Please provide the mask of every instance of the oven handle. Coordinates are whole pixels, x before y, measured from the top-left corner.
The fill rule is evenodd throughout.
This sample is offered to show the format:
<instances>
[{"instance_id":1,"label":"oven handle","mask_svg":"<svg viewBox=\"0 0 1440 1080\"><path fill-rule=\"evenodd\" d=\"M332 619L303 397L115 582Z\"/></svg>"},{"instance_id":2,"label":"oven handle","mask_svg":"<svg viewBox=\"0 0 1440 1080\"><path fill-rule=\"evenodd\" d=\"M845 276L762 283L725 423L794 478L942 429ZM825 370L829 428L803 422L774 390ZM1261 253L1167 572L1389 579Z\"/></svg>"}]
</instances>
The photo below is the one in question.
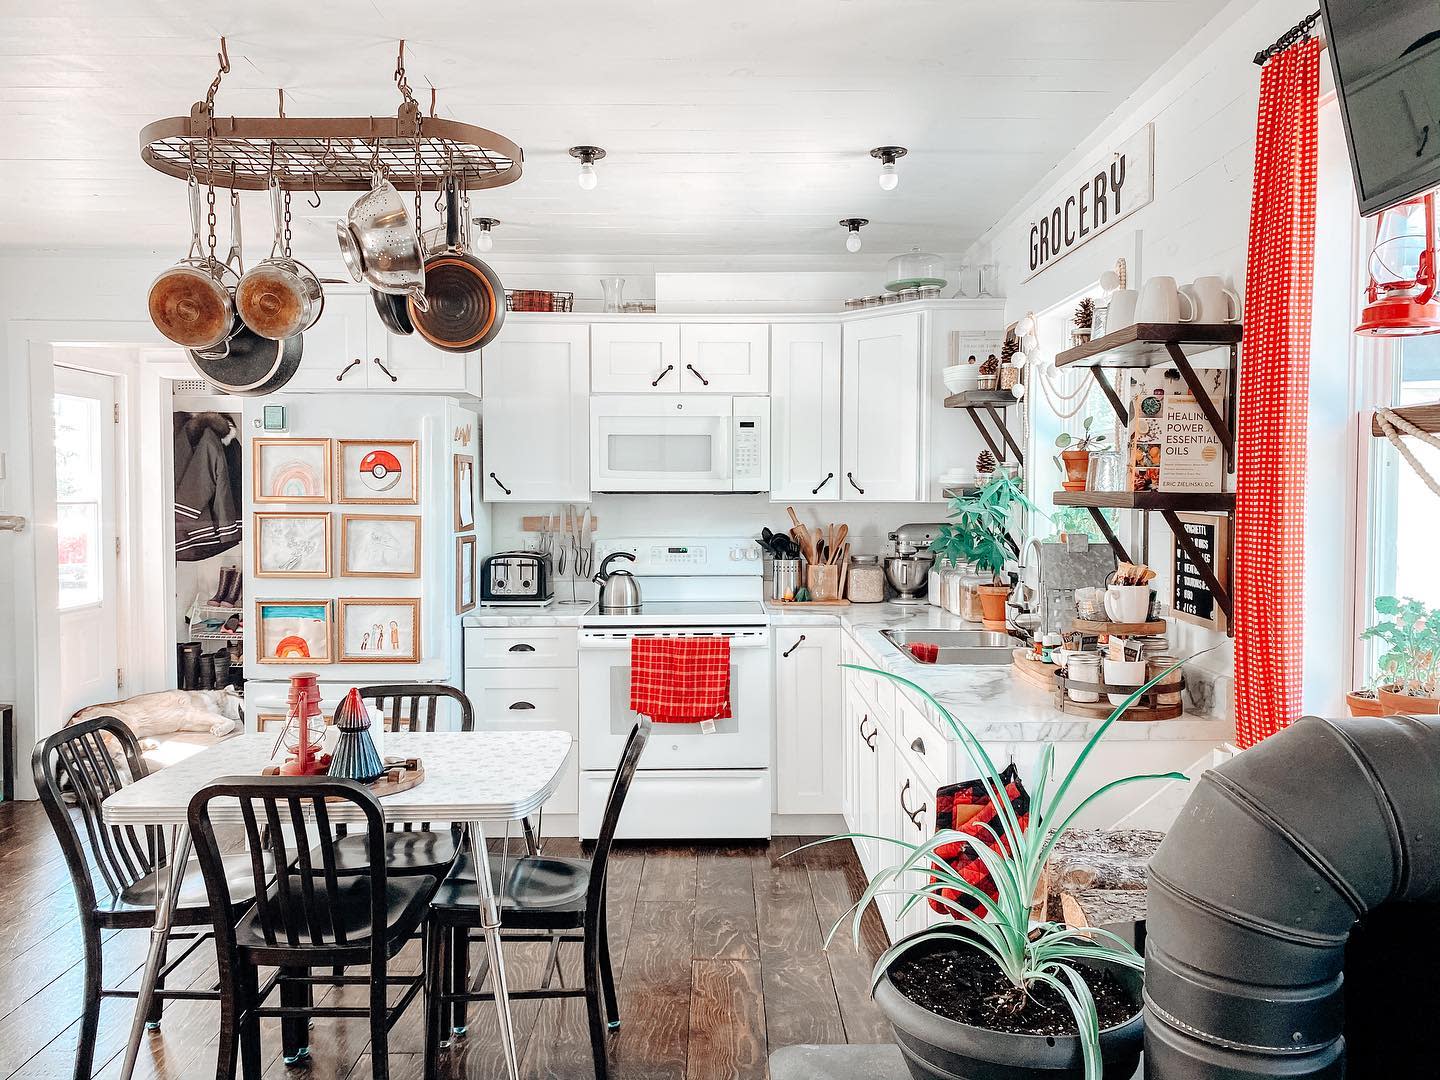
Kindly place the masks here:
<instances>
[{"instance_id":1,"label":"oven handle","mask_svg":"<svg viewBox=\"0 0 1440 1080\"><path fill-rule=\"evenodd\" d=\"M588 638L582 634L578 642L580 649L598 651L603 650L616 651L629 649L632 637L619 638L607 637ZM768 649L770 645L770 637L767 633L757 637L729 638L732 650ZM686 636L707 637L710 635L682 635ZM652 637L656 635L634 635L641 637Z\"/></svg>"}]
</instances>

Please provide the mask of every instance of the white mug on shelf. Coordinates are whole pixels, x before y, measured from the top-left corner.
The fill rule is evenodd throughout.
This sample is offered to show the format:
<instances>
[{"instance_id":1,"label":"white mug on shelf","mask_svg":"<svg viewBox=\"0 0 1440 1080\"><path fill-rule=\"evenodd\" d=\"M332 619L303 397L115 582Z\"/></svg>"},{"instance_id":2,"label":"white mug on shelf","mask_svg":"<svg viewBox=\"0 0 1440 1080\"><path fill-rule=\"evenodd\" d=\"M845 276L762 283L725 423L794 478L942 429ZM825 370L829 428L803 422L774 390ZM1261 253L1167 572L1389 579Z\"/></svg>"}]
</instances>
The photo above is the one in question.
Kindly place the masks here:
<instances>
[{"instance_id":1,"label":"white mug on shelf","mask_svg":"<svg viewBox=\"0 0 1440 1080\"><path fill-rule=\"evenodd\" d=\"M1109 294L1104 331L1108 334L1134 324L1138 294L1134 289L1117 289Z\"/></svg>"},{"instance_id":2,"label":"white mug on shelf","mask_svg":"<svg viewBox=\"0 0 1440 1080\"><path fill-rule=\"evenodd\" d=\"M1216 276L1203 276L1182 288L1181 292L1190 298L1194 306L1196 321L1208 324L1218 324L1236 322L1241 316L1241 303L1237 293L1225 287L1223 280Z\"/></svg>"},{"instance_id":3,"label":"white mug on shelf","mask_svg":"<svg viewBox=\"0 0 1440 1080\"><path fill-rule=\"evenodd\" d=\"M1142 287L1136 307L1135 322L1142 323L1169 324L1194 321L1196 317L1196 304L1191 296L1179 290L1174 278L1169 276L1156 276L1147 279Z\"/></svg>"},{"instance_id":4,"label":"white mug on shelf","mask_svg":"<svg viewBox=\"0 0 1440 1080\"><path fill-rule=\"evenodd\" d=\"M1149 610L1151 588L1147 585L1123 585L1111 584L1106 587L1104 606L1110 621L1118 623L1136 624L1146 622Z\"/></svg>"},{"instance_id":5,"label":"white mug on shelf","mask_svg":"<svg viewBox=\"0 0 1440 1080\"><path fill-rule=\"evenodd\" d=\"M1146 682L1146 664L1145 660L1133 661L1117 661L1105 656L1102 661L1103 680L1106 684L1138 688ZM1127 700L1128 693L1112 693L1106 694L1111 705L1121 705Z\"/></svg>"}]
</instances>

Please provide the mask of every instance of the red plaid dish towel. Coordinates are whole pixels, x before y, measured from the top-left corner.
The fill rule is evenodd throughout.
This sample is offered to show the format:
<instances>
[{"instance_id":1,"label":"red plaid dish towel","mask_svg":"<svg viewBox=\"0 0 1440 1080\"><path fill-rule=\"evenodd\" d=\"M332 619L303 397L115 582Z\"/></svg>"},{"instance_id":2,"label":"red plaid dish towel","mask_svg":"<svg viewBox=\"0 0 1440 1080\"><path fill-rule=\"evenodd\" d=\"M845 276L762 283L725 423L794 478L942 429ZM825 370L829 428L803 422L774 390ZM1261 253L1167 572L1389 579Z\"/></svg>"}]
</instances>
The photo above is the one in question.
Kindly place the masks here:
<instances>
[{"instance_id":1,"label":"red plaid dish towel","mask_svg":"<svg viewBox=\"0 0 1440 1080\"><path fill-rule=\"evenodd\" d=\"M732 715L730 699L730 641L723 637L650 638L636 637L631 640L631 710L660 723L693 723L728 718Z\"/></svg>"}]
</instances>

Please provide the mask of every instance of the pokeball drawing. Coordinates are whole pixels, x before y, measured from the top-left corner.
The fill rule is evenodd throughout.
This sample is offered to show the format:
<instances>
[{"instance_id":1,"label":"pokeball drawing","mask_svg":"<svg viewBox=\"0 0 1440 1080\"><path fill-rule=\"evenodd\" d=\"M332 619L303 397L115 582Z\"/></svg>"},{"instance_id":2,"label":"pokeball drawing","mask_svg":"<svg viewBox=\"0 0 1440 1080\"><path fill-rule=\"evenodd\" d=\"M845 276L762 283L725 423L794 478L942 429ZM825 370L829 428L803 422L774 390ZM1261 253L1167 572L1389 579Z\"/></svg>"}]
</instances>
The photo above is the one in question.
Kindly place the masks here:
<instances>
[{"instance_id":1,"label":"pokeball drawing","mask_svg":"<svg viewBox=\"0 0 1440 1080\"><path fill-rule=\"evenodd\" d=\"M399 458L389 450L377 449L369 452L362 459L359 466L362 481L366 487L375 492L387 491L395 487L401 480L402 468Z\"/></svg>"}]
</instances>

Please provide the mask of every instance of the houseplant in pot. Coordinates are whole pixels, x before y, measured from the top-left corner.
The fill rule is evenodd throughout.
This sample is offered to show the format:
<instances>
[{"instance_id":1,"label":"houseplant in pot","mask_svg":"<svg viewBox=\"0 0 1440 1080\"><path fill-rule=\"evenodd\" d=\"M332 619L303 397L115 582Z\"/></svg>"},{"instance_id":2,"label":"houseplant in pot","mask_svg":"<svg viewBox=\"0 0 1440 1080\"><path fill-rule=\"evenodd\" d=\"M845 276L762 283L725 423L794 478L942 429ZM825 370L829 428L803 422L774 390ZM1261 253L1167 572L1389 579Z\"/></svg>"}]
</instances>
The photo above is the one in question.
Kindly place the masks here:
<instances>
[{"instance_id":1,"label":"houseplant in pot","mask_svg":"<svg viewBox=\"0 0 1440 1080\"><path fill-rule=\"evenodd\" d=\"M952 565L974 564L979 571L991 574L992 584L980 586L978 591L985 625L989 628L1003 630L1006 625L1005 602L1011 588L1001 574L1016 550L1010 539L1010 526L1021 508L1042 513L1025 495L1017 480L1001 473L983 483L976 495L952 499L950 505L951 522L942 528L930 547L939 560L949 560Z\"/></svg>"},{"instance_id":2,"label":"houseplant in pot","mask_svg":"<svg viewBox=\"0 0 1440 1080\"><path fill-rule=\"evenodd\" d=\"M1362 639L1377 640L1384 644L1386 650L1379 659L1380 680L1378 700L1383 715L1440 714L1440 699L1437 695L1437 683L1440 679L1440 610L1428 608L1422 602L1409 597L1381 596L1375 600L1375 610L1382 618L1362 634Z\"/></svg>"},{"instance_id":3,"label":"houseplant in pot","mask_svg":"<svg viewBox=\"0 0 1440 1080\"><path fill-rule=\"evenodd\" d=\"M1068 432L1060 432L1055 441L1055 447L1059 449L1065 475L1062 485L1065 491L1085 491L1087 486L1089 460L1091 451L1105 448L1109 438L1104 433L1093 430L1095 420L1094 416L1086 416L1082 422L1082 431L1078 437Z\"/></svg>"},{"instance_id":4,"label":"houseplant in pot","mask_svg":"<svg viewBox=\"0 0 1440 1080\"><path fill-rule=\"evenodd\" d=\"M1031 915L1047 859L1062 834L1088 806L1116 788L1142 781L1185 780L1184 773L1133 775L1114 780L1082 797L1071 788L1103 735L1146 690L1169 675L1173 667L1130 694L1095 730L1065 773L1056 778L1054 744L1044 745L1027 806L1016 800L1014 775L1001 772L976 736L921 687L905 678L878 671L926 701L948 724L977 767L993 818L972 818L961 830L943 829L923 844L852 834L827 839L873 839L896 845L902 861L879 871L849 914L858 944L861 912L879 895L903 896L900 917L924 902L954 917L954 923L932 925L899 941L879 958L871 981L875 1000L891 1022L910 1073L917 1080L1040 1080L1129 1080L1138 1065L1143 1032L1141 987L1144 959L1119 937L1097 928L1076 929ZM958 870L957 850L972 865Z\"/></svg>"}]
</instances>

